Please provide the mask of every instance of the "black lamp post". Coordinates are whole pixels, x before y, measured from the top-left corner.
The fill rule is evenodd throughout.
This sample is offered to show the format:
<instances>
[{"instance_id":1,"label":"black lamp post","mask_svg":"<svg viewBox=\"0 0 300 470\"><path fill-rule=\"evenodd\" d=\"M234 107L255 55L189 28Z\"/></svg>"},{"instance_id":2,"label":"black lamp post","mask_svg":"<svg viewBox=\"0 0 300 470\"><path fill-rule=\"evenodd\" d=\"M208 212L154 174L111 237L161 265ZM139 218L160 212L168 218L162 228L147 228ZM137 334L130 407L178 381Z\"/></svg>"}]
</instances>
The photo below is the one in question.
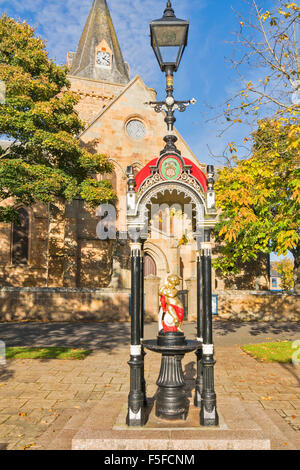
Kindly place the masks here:
<instances>
[{"instance_id":1,"label":"black lamp post","mask_svg":"<svg viewBox=\"0 0 300 470\"><path fill-rule=\"evenodd\" d=\"M212 303L211 280L211 255L210 230L205 230L205 238L199 249L197 264L197 324L198 342L186 341L183 334L172 337L172 333L168 333L164 336L160 332L157 341L147 341L143 344L149 349L162 354L162 363L160 375L157 384L159 388L157 395L156 416L168 419L186 419L188 408L188 403L184 390L184 381L181 366L181 360L186 353L197 350L197 371L195 405L201 408L200 417L200 424L206 426L218 426L219 420L216 405L216 395L214 389L214 365L212 337ZM179 66L188 41L189 22L176 18L171 2L168 1L162 18L150 23L151 44L162 72L166 74L166 101L148 102L158 114L164 110L168 133L165 137L166 146L161 155L166 154L168 150L172 150L179 155L180 153L175 146L177 139L173 132L176 119L174 115L175 109L183 113L189 105L197 103L195 99L187 101L175 101L173 94L173 77ZM208 166L208 187L213 189L213 167Z\"/></svg>"},{"instance_id":2,"label":"black lamp post","mask_svg":"<svg viewBox=\"0 0 300 470\"><path fill-rule=\"evenodd\" d=\"M166 101L146 103L151 105L157 113L164 111L166 115L165 120L168 130L168 134L164 139L167 145L161 154L171 150L180 157L180 153L174 145L178 138L173 134L175 120L174 113L176 109L183 113L189 104L194 104L197 100L183 101L175 101L173 94L173 75L178 69L188 38L189 22L176 18L175 14L170 1L168 0L163 18L150 22L151 44L161 69L166 74ZM199 344L195 341L187 341L182 331L168 331L160 330L157 340L149 340L142 342L146 348L162 355L160 375L157 381L158 389L156 400L156 416L168 420L187 419L189 404L185 388L185 383L182 368L182 360L185 354L196 350Z\"/></svg>"},{"instance_id":3,"label":"black lamp post","mask_svg":"<svg viewBox=\"0 0 300 470\"><path fill-rule=\"evenodd\" d=\"M151 44L161 69L166 75L166 91L167 95L165 101L159 102L151 102L146 104L152 105L156 112L166 111L165 121L168 127L168 131L172 134L176 120L173 111L178 110L183 113L188 105L197 103L195 99L184 101L175 101L173 94L174 90L173 85L173 75L178 69L186 46L188 41L189 21L179 19L176 17L170 1L168 1L162 18L151 22L150 26ZM175 143L177 139L171 138L168 135L165 140Z\"/></svg>"}]
</instances>

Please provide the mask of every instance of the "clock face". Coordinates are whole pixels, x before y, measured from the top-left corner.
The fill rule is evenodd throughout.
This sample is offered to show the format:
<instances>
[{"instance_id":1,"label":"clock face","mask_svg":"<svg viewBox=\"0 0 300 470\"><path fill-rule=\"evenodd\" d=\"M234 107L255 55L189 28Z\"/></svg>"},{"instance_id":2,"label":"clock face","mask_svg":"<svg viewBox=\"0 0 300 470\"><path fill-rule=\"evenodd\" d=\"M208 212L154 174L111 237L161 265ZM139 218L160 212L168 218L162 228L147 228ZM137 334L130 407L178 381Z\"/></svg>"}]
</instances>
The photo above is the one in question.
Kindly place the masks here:
<instances>
[{"instance_id":1,"label":"clock face","mask_svg":"<svg viewBox=\"0 0 300 470\"><path fill-rule=\"evenodd\" d=\"M97 65L104 67L110 67L111 63L111 57L110 53L102 51L98 51L100 52L97 52L97 56L96 61Z\"/></svg>"}]
</instances>

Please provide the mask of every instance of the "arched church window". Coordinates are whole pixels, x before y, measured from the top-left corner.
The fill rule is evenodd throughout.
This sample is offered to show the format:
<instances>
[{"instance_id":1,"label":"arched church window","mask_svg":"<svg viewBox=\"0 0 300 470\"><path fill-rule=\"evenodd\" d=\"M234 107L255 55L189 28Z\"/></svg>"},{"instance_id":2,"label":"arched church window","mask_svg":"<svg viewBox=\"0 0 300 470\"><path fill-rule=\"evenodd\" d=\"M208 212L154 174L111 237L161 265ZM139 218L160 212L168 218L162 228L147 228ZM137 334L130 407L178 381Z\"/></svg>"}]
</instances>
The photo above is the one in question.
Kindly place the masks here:
<instances>
[{"instance_id":1,"label":"arched church window","mask_svg":"<svg viewBox=\"0 0 300 470\"><path fill-rule=\"evenodd\" d=\"M13 224L12 229L12 263L16 265L24 265L28 264L29 250L29 214L25 208L20 208L18 211L20 220L18 224Z\"/></svg>"},{"instance_id":2,"label":"arched church window","mask_svg":"<svg viewBox=\"0 0 300 470\"><path fill-rule=\"evenodd\" d=\"M144 273L145 277L152 275L156 276L157 274L157 269L156 264L154 260L150 255L146 254L145 253L144 268Z\"/></svg>"}]
</instances>

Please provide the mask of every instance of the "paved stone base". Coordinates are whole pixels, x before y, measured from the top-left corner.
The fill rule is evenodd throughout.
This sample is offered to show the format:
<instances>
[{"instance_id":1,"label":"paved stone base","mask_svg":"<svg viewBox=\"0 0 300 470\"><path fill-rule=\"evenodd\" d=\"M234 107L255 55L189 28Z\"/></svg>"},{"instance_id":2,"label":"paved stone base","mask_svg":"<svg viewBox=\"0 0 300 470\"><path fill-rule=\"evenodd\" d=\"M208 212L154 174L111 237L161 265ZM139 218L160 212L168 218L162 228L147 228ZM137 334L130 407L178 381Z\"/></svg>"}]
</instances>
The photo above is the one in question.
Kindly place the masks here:
<instances>
[{"instance_id":1,"label":"paved stone base","mask_svg":"<svg viewBox=\"0 0 300 470\"><path fill-rule=\"evenodd\" d=\"M130 428L124 425L119 421L126 416L123 405L117 417L113 412L111 419L103 419L103 404L95 407L81 428L72 439L72 450L271 450L271 441L263 432L261 427L255 422L242 403L237 399L227 399L218 402L218 408L221 418L220 427L208 428L201 427L196 420L199 410L191 406L190 417L186 422L167 422L153 417L154 410L150 413L150 418L146 426L142 428Z\"/></svg>"},{"instance_id":2,"label":"paved stone base","mask_svg":"<svg viewBox=\"0 0 300 470\"><path fill-rule=\"evenodd\" d=\"M208 430L208 429L217 431L222 430L227 430L228 428L219 410L218 409L219 419L219 426L206 428L200 425L199 414L199 409L194 406L190 407L187 420L178 420L170 421L162 419L156 417L155 410L155 401L152 399L148 399L147 422L145 426L137 429L173 431L175 429L182 429L185 431L189 430L191 431ZM113 427L113 431L125 431L132 430L132 428L126 425L127 410L127 404L124 404Z\"/></svg>"},{"instance_id":3,"label":"paved stone base","mask_svg":"<svg viewBox=\"0 0 300 470\"><path fill-rule=\"evenodd\" d=\"M15 450L71 450L72 441L79 431L86 428L86 422L90 417L93 409L97 406L97 414L93 423L94 429L111 433L120 413L122 406L126 404L129 390L128 348L121 346L127 341L128 325L121 325L116 329L111 325L107 324L100 335L98 330L93 332L87 323L83 333L67 324L59 329L54 325L50 331L40 323L38 335L35 335L31 325L25 328L26 343L20 335L20 324L14 326L10 324L4 338L8 346L25 346L33 343L42 346L82 346L96 350L83 361L39 360L23 360L7 361L7 365L0 367L0 449ZM228 426L227 417L224 411L224 400L237 399L263 431L264 437L271 440L271 448L275 450L300 450L300 432L295 430L300 416L300 368L289 364L261 363L242 352L238 346L223 347L219 345L216 349L215 385L219 412ZM148 352L145 361L145 373L148 397L154 397L157 390L155 382L159 373L161 357L157 354ZM188 395L191 402L194 393L196 370L195 356L189 354L182 360ZM250 343L253 337L256 341L276 339L273 335L276 327L270 332L254 324L249 337L243 336L243 344ZM283 339L286 334L292 334L292 329L282 330L278 327ZM171 431L164 427L160 431L163 438ZM119 430L121 438L133 430ZM179 430L181 437L191 430L186 428ZM195 410L195 419L198 426L198 410ZM219 341L224 341L228 336L220 336ZM236 326L232 324L232 330L236 332ZM141 432L151 433L143 428ZM150 330L148 337L153 337Z\"/></svg>"}]
</instances>

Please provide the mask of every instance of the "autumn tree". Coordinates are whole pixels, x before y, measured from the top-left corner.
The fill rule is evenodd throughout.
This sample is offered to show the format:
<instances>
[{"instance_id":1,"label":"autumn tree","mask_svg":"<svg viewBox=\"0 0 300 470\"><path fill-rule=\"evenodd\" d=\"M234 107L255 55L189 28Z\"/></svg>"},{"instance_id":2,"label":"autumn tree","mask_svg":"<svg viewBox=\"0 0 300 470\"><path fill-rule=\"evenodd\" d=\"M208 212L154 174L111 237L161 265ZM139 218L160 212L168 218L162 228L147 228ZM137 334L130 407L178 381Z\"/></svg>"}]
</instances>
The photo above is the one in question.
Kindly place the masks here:
<instances>
[{"instance_id":1,"label":"autumn tree","mask_svg":"<svg viewBox=\"0 0 300 470\"><path fill-rule=\"evenodd\" d=\"M96 181L93 175L101 173L110 173L113 167L106 156L90 152L81 146L78 137L84 126L74 109L78 99L71 93L66 68L56 65L48 56L44 41L37 37L33 28L24 22L22 23L3 15L0 20L0 80L6 91L5 99L0 100L0 134L11 142L7 149L0 148L0 221L16 221L17 211L3 202L10 198L16 203L31 205L36 201L47 203L52 202L58 197L71 201L74 197L81 196L90 206L96 206L103 202L110 202L117 198L109 181Z\"/></svg>"},{"instance_id":2,"label":"autumn tree","mask_svg":"<svg viewBox=\"0 0 300 470\"><path fill-rule=\"evenodd\" d=\"M241 263L257 259L259 253L266 253L277 252L284 255L289 251L293 254L295 261L295 291L299 291L300 287L300 165L299 153L293 145L299 137L292 124L274 120L262 120L252 137L253 141L252 154L249 159L237 161L235 168L225 168L220 171L216 185L217 203L222 212L220 216L220 221L216 228L217 241L221 244L221 253L215 264L219 268L224 272L237 272L237 266Z\"/></svg>"},{"instance_id":3,"label":"autumn tree","mask_svg":"<svg viewBox=\"0 0 300 470\"><path fill-rule=\"evenodd\" d=\"M216 187L219 208L223 211L216 231L217 240L222 244L221 254L215 265L225 272L237 272L241 263L257 259L259 253L270 253L274 251L285 255L289 249L295 257L295 290L299 288L300 277L299 208L300 126L299 114L300 106L300 58L299 31L300 9L298 2L279 0L272 4L273 10L266 10L259 5L259 0L250 0L245 2L248 7L243 14L236 12L239 28L234 41L234 52L230 62L239 79L236 93L226 102L218 118L225 119L224 130L240 123L250 124L255 131L249 136L245 136L244 142L246 146L250 144L248 157L240 160L238 146L233 142L229 143L223 155L226 161L226 167L220 173Z\"/></svg>"},{"instance_id":4,"label":"autumn tree","mask_svg":"<svg viewBox=\"0 0 300 470\"><path fill-rule=\"evenodd\" d=\"M235 12L239 25L239 30L235 34L235 39L233 43L233 52L230 62L238 78L236 93L225 102L221 116L225 116L226 121L231 125L242 122L251 123L256 123L258 117L272 116L277 113L282 116L298 115L300 102L300 56L299 43L300 7L298 2L289 2L285 0L274 1L273 11L266 10L259 6L259 0L250 0L246 2L248 6L248 14ZM249 76L255 76L255 79L250 80Z\"/></svg>"},{"instance_id":5,"label":"autumn tree","mask_svg":"<svg viewBox=\"0 0 300 470\"><path fill-rule=\"evenodd\" d=\"M274 263L273 266L274 268L278 273L281 277L281 286L283 290L287 292L291 291L294 287L294 266L293 262L289 259L284 259L282 260Z\"/></svg>"},{"instance_id":6,"label":"autumn tree","mask_svg":"<svg viewBox=\"0 0 300 470\"><path fill-rule=\"evenodd\" d=\"M249 125L252 130L256 128L258 119L282 119L295 125L299 132L300 88L300 8L299 1L276 0L269 5L273 8L268 10L263 6L267 3L260 0L245 0L241 5L241 11L234 11L238 25L231 41L232 54L228 61L232 69L232 84L237 89L224 103L218 106L218 110L213 109L211 119L219 123L222 135L233 126ZM234 166L234 158L237 153L250 156L249 136L246 135L243 143L239 146L234 142L229 142L222 155L215 156L212 148L210 153L228 166Z\"/></svg>"}]
</instances>

